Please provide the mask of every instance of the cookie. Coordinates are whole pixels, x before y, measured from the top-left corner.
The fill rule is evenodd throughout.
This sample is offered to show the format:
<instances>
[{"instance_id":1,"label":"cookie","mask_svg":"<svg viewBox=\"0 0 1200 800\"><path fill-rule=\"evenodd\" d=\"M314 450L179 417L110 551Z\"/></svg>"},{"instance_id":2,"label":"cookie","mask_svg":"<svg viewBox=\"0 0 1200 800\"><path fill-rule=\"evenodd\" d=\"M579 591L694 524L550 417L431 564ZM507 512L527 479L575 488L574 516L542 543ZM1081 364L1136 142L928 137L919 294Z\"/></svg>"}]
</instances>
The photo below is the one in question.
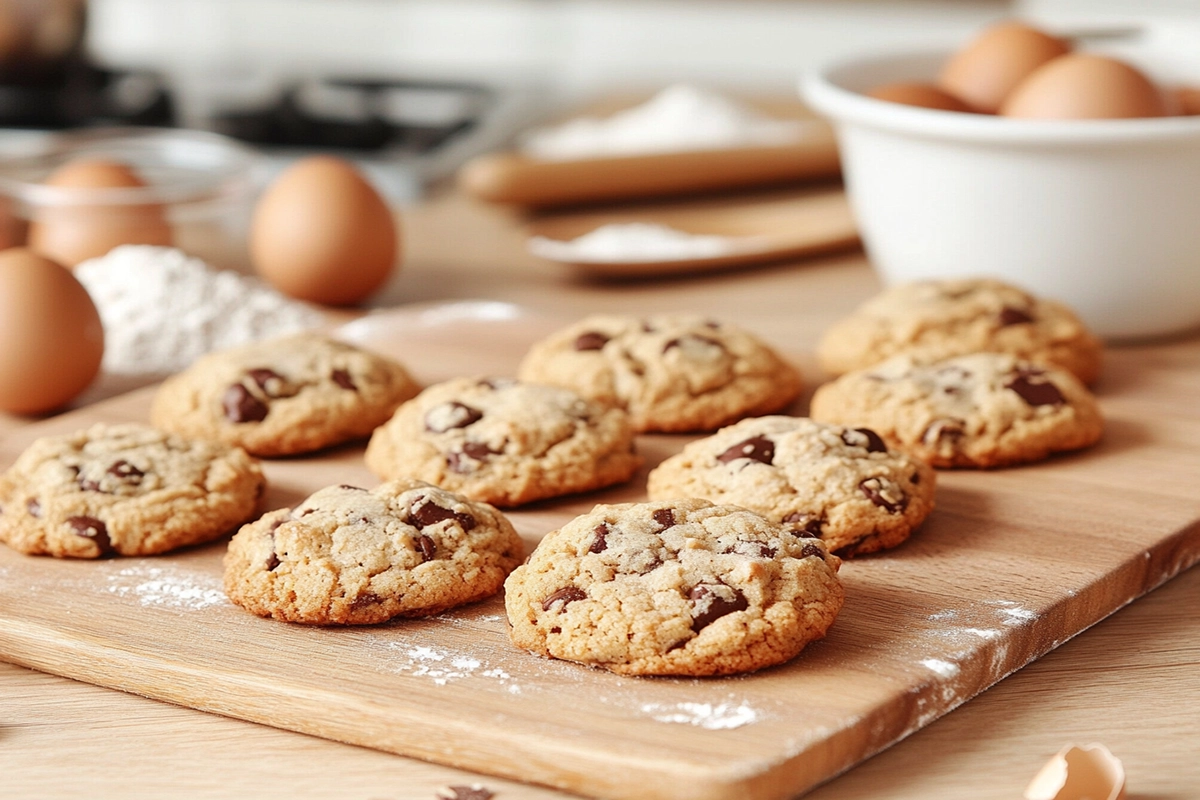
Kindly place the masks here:
<instances>
[{"instance_id":1,"label":"cookie","mask_svg":"<svg viewBox=\"0 0 1200 800\"><path fill-rule=\"evenodd\" d=\"M294 508L277 509L242 527L230 542L224 561L224 587L231 600L254 614L284 621L321 625L374 624L396 617L423 617L495 594L523 555L523 543L508 520L491 505L474 502L417 480L396 480L369 490L346 485L330 486L317 491Z\"/></svg>"},{"instance_id":2,"label":"cookie","mask_svg":"<svg viewBox=\"0 0 1200 800\"><path fill-rule=\"evenodd\" d=\"M399 408L393 417L372 435L365 453L366 466L383 479L411 476L485 502L511 507L550 497L595 489L629 480L643 461L635 451L634 434L627 413L584 399L569 389L521 382L509 379L459 379L431 386Z\"/></svg>"},{"instance_id":3,"label":"cookie","mask_svg":"<svg viewBox=\"0 0 1200 800\"><path fill-rule=\"evenodd\" d=\"M206 355L162 384L153 399L150 417L154 425L181 434L241 446L252 454L267 457L301 454L364 437L389 418L398 406L421 389L400 363L312 331L258 342Z\"/></svg>"},{"instance_id":4,"label":"cookie","mask_svg":"<svg viewBox=\"0 0 1200 800\"><path fill-rule=\"evenodd\" d=\"M926 362L982 351L1002 352L1068 370L1088 385L1099 377L1102 361L1102 344L1070 309L1060 303L1035 297L1018 288L996 280L980 278L918 281L890 287L826 330L817 347L818 362L825 371L834 376L871 366L896 355L907 354Z\"/></svg>"},{"instance_id":5,"label":"cookie","mask_svg":"<svg viewBox=\"0 0 1200 800\"><path fill-rule=\"evenodd\" d=\"M0 478L0 539L16 550L31 554L79 558L151 555L217 539L253 516L266 483L259 463L241 449L209 441L187 439L141 424L100 424L66 435L44 437L33 442Z\"/></svg>"},{"instance_id":6,"label":"cookie","mask_svg":"<svg viewBox=\"0 0 1200 800\"><path fill-rule=\"evenodd\" d=\"M720 675L751 671L786 662L830 629L842 605L844 594L837 573L841 561L818 539L800 529L772 522L746 509L691 499L671 501L599 506L547 535L505 582L505 601L512 643L534 653L631 675Z\"/></svg>"},{"instance_id":7,"label":"cookie","mask_svg":"<svg viewBox=\"0 0 1200 800\"><path fill-rule=\"evenodd\" d=\"M521 362L518 375L524 380L568 387L593 400L628 410L638 432L675 432L710 431L742 418L779 411L797 398L803 386L799 372L756 336L735 326L692 315L658 315L654 316L592 315L534 344Z\"/></svg>"},{"instance_id":8,"label":"cookie","mask_svg":"<svg viewBox=\"0 0 1200 800\"><path fill-rule=\"evenodd\" d=\"M791 416L768 416L743 420L708 437L691 442L680 453L665 460L649 473L647 488L651 501L690 497L745 507L771 519L819 536L828 548L842 559L900 545L934 508L936 475L931 466L899 450L891 449L870 428L849 428Z\"/></svg>"},{"instance_id":9,"label":"cookie","mask_svg":"<svg viewBox=\"0 0 1200 800\"><path fill-rule=\"evenodd\" d=\"M810 413L813 419L835 424L873 429L891 446L905 449L936 467L994 467L1041 460L1054 453L1082 448L1097 442L1103 432L1103 419L1095 398L1075 376L1065 370L1035 364L1005 353L978 353L924 365L907 356L899 356L871 368L850 373L818 388L812 399Z\"/></svg>"}]
</instances>

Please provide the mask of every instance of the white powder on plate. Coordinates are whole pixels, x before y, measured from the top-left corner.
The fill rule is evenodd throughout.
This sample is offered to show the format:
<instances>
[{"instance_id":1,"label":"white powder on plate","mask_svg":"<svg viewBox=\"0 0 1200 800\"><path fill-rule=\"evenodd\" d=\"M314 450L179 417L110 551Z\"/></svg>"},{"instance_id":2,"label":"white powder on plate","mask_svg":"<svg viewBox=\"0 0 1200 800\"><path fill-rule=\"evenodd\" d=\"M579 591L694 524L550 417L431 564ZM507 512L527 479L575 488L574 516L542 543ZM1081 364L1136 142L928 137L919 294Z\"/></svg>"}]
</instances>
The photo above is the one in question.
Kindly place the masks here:
<instances>
[{"instance_id":1,"label":"white powder on plate","mask_svg":"<svg viewBox=\"0 0 1200 800\"><path fill-rule=\"evenodd\" d=\"M693 234L660 224L633 222L602 225L579 237L568 241L558 240L542 236L532 236L528 242L529 251L536 256L566 263L635 263L716 258L759 249L762 245L757 237L733 237Z\"/></svg>"},{"instance_id":2,"label":"white powder on plate","mask_svg":"<svg viewBox=\"0 0 1200 800\"><path fill-rule=\"evenodd\" d=\"M286 297L255 278L217 269L174 248L127 244L77 266L74 272L97 306L104 328L105 344L102 371L111 375L159 378L186 368L197 358L208 352L322 325L324 316L316 308Z\"/></svg>"},{"instance_id":3,"label":"white powder on plate","mask_svg":"<svg viewBox=\"0 0 1200 800\"><path fill-rule=\"evenodd\" d=\"M645 103L603 118L580 117L556 126L535 129L526 133L518 142L518 149L529 157L544 160L565 160L649 154L680 151L788 144L802 138L807 123L799 120L782 120L766 116L719 94L686 84L679 84L665 88Z\"/></svg>"}]
</instances>

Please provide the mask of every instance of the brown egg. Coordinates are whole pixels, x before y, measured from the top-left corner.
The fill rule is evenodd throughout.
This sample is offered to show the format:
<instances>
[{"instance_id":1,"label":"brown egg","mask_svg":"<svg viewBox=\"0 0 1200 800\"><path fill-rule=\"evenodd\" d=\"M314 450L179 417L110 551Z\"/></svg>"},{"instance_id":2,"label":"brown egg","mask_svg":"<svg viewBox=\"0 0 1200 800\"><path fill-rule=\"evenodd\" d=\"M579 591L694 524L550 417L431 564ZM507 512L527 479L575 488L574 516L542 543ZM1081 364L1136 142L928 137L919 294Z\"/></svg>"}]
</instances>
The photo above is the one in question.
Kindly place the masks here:
<instances>
[{"instance_id":1,"label":"brown egg","mask_svg":"<svg viewBox=\"0 0 1200 800\"><path fill-rule=\"evenodd\" d=\"M104 350L103 326L96 307L86 290L68 269L25 248L11 248L0 253L0 409L18 414L34 414L56 410L80 394L98 374Z\"/></svg>"},{"instance_id":2,"label":"brown egg","mask_svg":"<svg viewBox=\"0 0 1200 800\"><path fill-rule=\"evenodd\" d=\"M1094 54L1076 53L1056 59L1039 68L1017 87L1003 105L1000 113L1005 116L1038 119L1092 119L1158 117L1168 114L1165 94L1137 69L1117 59Z\"/></svg>"},{"instance_id":3,"label":"brown egg","mask_svg":"<svg viewBox=\"0 0 1200 800\"><path fill-rule=\"evenodd\" d=\"M1068 42L1019 22L1009 21L991 26L946 61L937 79L937 85L976 110L985 113L996 113L1008 95L1021 81L1044 63L1070 52L1071 48Z\"/></svg>"},{"instance_id":4,"label":"brown egg","mask_svg":"<svg viewBox=\"0 0 1200 800\"><path fill-rule=\"evenodd\" d=\"M257 203L250 228L250 256L256 272L286 295L316 303L338 306L357 303L384 285L397 262L399 231L392 212L384 200L352 164L333 156L313 156L297 161L278 176Z\"/></svg>"},{"instance_id":5,"label":"brown egg","mask_svg":"<svg viewBox=\"0 0 1200 800\"><path fill-rule=\"evenodd\" d=\"M1200 115L1200 87L1184 86L1179 86L1170 91L1173 95L1176 115L1191 116Z\"/></svg>"},{"instance_id":6,"label":"brown egg","mask_svg":"<svg viewBox=\"0 0 1200 800\"><path fill-rule=\"evenodd\" d=\"M961 112L971 112L972 110L967 104L935 85L909 82L899 82L882 85L868 92L868 97L906 105L941 110Z\"/></svg>"},{"instance_id":7,"label":"brown egg","mask_svg":"<svg viewBox=\"0 0 1200 800\"><path fill-rule=\"evenodd\" d=\"M121 197L104 198L88 197L89 191L145 188L145 182L126 164L106 159L80 159L64 164L44 181L46 186L81 190L77 201L43 205L34 210L28 231L28 247L69 267L88 259L101 256L121 244L141 244L170 246L174 239L162 205L156 204L121 202Z\"/></svg>"}]
</instances>

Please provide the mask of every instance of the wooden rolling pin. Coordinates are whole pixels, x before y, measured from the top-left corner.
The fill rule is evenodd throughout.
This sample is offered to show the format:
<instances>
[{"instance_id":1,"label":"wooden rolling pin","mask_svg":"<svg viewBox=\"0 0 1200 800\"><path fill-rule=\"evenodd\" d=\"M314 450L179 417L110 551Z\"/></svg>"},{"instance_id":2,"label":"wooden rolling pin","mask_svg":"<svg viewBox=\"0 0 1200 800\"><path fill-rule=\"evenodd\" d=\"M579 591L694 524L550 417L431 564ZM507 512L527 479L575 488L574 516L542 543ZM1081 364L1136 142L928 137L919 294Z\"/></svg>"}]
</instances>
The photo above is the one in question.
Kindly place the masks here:
<instances>
[{"instance_id":1,"label":"wooden rolling pin","mask_svg":"<svg viewBox=\"0 0 1200 800\"><path fill-rule=\"evenodd\" d=\"M835 137L827 123L814 121L799 143L785 145L691 151L567 161L536 160L514 152L483 154L463 165L458 174L459 186L471 195L490 202L531 207L540 207L664 196L726 189L745 188L835 177L841 173Z\"/></svg>"}]
</instances>

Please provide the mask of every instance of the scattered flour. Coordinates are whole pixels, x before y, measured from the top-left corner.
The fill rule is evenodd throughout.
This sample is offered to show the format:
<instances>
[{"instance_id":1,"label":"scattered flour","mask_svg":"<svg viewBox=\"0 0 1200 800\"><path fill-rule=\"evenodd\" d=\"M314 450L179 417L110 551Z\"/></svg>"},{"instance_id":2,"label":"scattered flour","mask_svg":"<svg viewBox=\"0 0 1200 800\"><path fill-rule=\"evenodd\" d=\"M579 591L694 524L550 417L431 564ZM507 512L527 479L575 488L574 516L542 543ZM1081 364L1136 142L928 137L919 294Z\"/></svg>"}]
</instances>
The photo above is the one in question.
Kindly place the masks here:
<instances>
[{"instance_id":1,"label":"scattered flour","mask_svg":"<svg viewBox=\"0 0 1200 800\"><path fill-rule=\"evenodd\" d=\"M781 120L763 115L717 93L686 84L678 84L665 88L645 103L603 118L579 117L557 126L534 129L526 134L518 144L520 150L530 157L545 160L564 160L750 146L787 144L802 137L807 123L795 120Z\"/></svg>"},{"instance_id":2,"label":"scattered flour","mask_svg":"<svg viewBox=\"0 0 1200 800\"><path fill-rule=\"evenodd\" d=\"M208 576L193 574L166 567L126 566L107 576L108 584L107 591L112 594L137 600L140 605L172 608L186 610L197 610L220 605L228 605L229 601L221 587L219 580Z\"/></svg>"},{"instance_id":3,"label":"scattered flour","mask_svg":"<svg viewBox=\"0 0 1200 800\"><path fill-rule=\"evenodd\" d=\"M674 704L646 704L641 707L641 711L649 715L656 721L668 723L687 724L711 730L725 730L738 728L758 721L760 715L755 709L743 702L738 704L728 703L717 704L690 702L681 702Z\"/></svg>"},{"instance_id":4,"label":"scattered flour","mask_svg":"<svg viewBox=\"0 0 1200 800\"><path fill-rule=\"evenodd\" d=\"M932 658L922 659L920 663L943 678L951 678L955 676L959 673L960 669L958 665L944 660Z\"/></svg>"},{"instance_id":5,"label":"scattered flour","mask_svg":"<svg viewBox=\"0 0 1200 800\"><path fill-rule=\"evenodd\" d=\"M529 251L536 256L566 263L634 263L716 258L761 249L762 245L758 237L731 237L693 234L660 224L632 222L602 225L579 237L568 241L557 240L542 236L530 237L528 244Z\"/></svg>"},{"instance_id":6,"label":"scattered flour","mask_svg":"<svg viewBox=\"0 0 1200 800\"><path fill-rule=\"evenodd\" d=\"M182 369L207 352L322 325L325 319L316 308L289 298L251 277L215 268L174 248L127 244L77 266L74 272L97 306L105 331L105 349L101 371L118 376L131 376L157 379Z\"/></svg>"}]
</instances>

